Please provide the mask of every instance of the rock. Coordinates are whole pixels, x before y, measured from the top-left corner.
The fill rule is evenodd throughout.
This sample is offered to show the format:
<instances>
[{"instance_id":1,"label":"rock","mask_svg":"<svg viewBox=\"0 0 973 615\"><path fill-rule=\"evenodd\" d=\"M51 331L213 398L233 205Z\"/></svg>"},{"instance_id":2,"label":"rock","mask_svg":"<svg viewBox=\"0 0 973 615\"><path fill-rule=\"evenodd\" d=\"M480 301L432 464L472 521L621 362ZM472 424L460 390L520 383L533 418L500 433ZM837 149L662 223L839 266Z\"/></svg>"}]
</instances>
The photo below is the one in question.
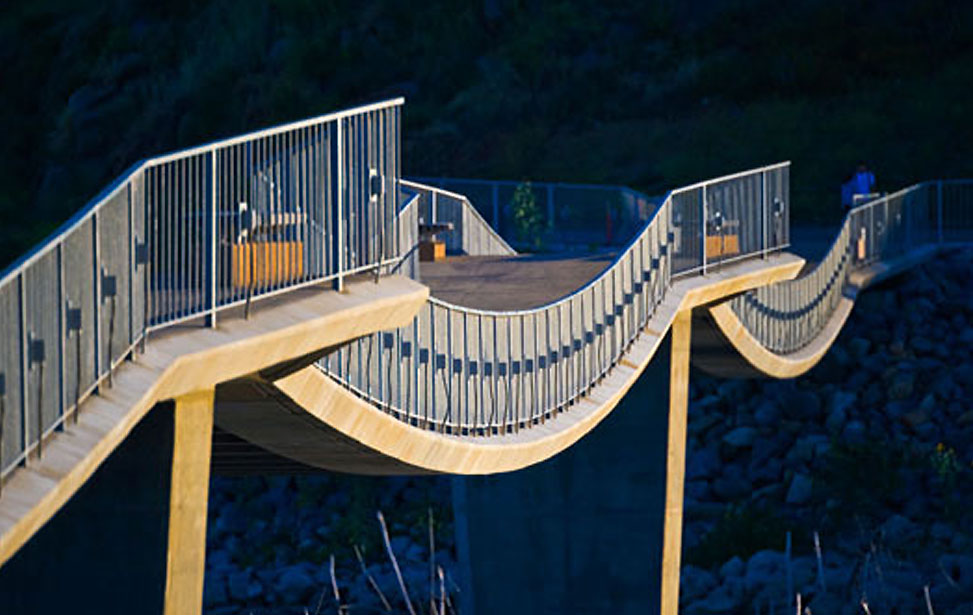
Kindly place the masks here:
<instances>
[{"instance_id":1,"label":"rock","mask_svg":"<svg viewBox=\"0 0 973 615\"><path fill-rule=\"evenodd\" d=\"M742 498L750 493L752 486L748 480L742 476L726 477L719 477L713 483L713 491L716 496L723 500L730 501L734 501Z\"/></svg>"},{"instance_id":2,"label":"rock","mask_svg":"<svg viewBox=\"0 0 973 615\"><path fill-rule=\"evenodd\" d=\"M871 344L867 339L860 337L854 337L848 343L848 348L851 356L858 360L863 359L867 354Z\"/></svg>"},{"instance_id":3,"label":"rock","mask_svg":"<svg viewBox=\"0 0 973 615\"><path fill-rule=\"evenodd\" d=\"M865 392L862 396L862 403L866 406L876 406L882 402L883 398L882 388L878 382L873 382L865 388Z\"/></svg>"},{"instance_id":4,"label":"rock","mask_svg":"<svg viewBox=\"0 0 973 615\"><path fill-rule=\"evenodd\" d=\"M786 498L787 503L796 505L803 504L811 499L813 483L811 478L804 474L796 473L792 480Z\"/></svg>"},{"instance_id":5,"label":"rock","mask_svg":"<svg viewBox=\"0 0 973 615\"><path fill-rule=\"evenodd\" d=\"M745 573L746 565L740 557L734 556L733 558L723 564L720 568L720 577L724 580L731 577L740 577Z\"/></svg>"},{"instance_id":6,"label":"rock","mask_svg":"<svg viewBox=\"0 0 973 615\"><path fill-rule=\"evenodd\" d=\"M913 372L903 372L899 371L896 375L892 377L887 389L888 397L893 400L902 400L908 398L913 392L915 376Z\"/></svg>"},{"instance_id":7,"label":"rock","mask_svg":"<svg viewBox=\"0 0 973 615\"><path fill-rule=\"evenodd\" d=\"M919 530L918 526L906 517L898 514L890 516L881 526L880 530L883 536L890 544L899 546L907 544L919 536Z\"/></svg>"},{"instance_id":8,"label":"rock","mask_svg":"<svg viewBox=\"0 0 973 615\"><path fill-rule=\"evenodd\" d=\"M738 427L727 433L722 439L723 443L734 449L748 448L752 446L757 436L757 429L750 427Z\"/></svg>"},{"instance_id":9,"label":"rock","mask_svg":"<svg viewBox=\"0 0 973 615\"><path fill-rule=\"evenodd\" d=\"M888 349L890 353L894 356L902 356L905 352L905 343L900 339L896 338L889 344Z\"/></svg>"},{"instance_id":10,"label":"rock","mask_svg":"<svg viewBox=\"0 0 973 615\"><path fill-rule=\"evenodd\" d=\"M910 341L910 346L916 351L924 354L932 352L934 348L934 343L927 338L922 336L915 336Z\"/></svg>"},{"instance_id":11,"label":"rock","mask_svg":"<svg viewBox=\"0 0 973 615\"><path fill-rule=\"evenodd\" d=\"M721 464L718 453L713 448L704 448L689 455L687 461L686 476L687 480L692 480L710 478L718 474Z\"/></svg>"},{"instance_id":12,"label":"rock","mask_svg":"<svg viewBox=\"0 0 973 615\"><path fill-rule=\"evenodd\" d=\"M705 480L690 480L685 483L685 497L696 501L708 499L711 491L709 482Z\"/></svg>"},{"instance_id":13,"label":"rock","mask_svg":"<svg viewBox=\"0 0 973 615\"><path fill-rule=\"evenodd\" d=\"M730 379L722 381L718 386L717 391L718 396L727 401L734 402L740 402L747 398L751 385L750 381L742 379Z\"/></svg>"},{"instance_id":14,"label":"rock","mask_svg":"<svg viewBox=\"0 0 973 615\"><path fill-rule=\"evenodd\" d=\"M829 432L837 434L841 432L845 424L846 418L846 413L845 408L834 408L830 413L826 421L826 426Z\"/></svg>"},{"instance_id":15,"label":"rock","mask_svg":"<svg viewBox=\"0 0 973 615\"><path fill-rule=\"evenodd\" d=\"M249 596L249 589L251 574L249 570L245 570L230 574L227 579L227 586L230 596L234 601L243 602L247 600Z\"/></svg>"},{"instance_id":16,"label":"rock","mask_svg":"<svg viewBox=\"0 0 973 615\"><path fill-rule=\"evenodd\" d=\"M964 363L957 367L953 371L954 381L965 384L964 388L968 391L973 390L973 364L969 363Z\"/></svg>"},{"instance_id":17,"label":"rock","mask_svg":"<svg viewBox=\"0 0 973 615\"><path fill-rule=\"evenodd\" d=\"M763 550L754 554L747 563L745 575L745 585L748 591L753 592L773 584L779 583L785 576L785 554L770 550Z\"/></svg>"},{"instance_id":18,"label":"rock","mask_svg":"<svg viewBox=\"0 0 973 615\"><path fill-rule=\"evenodd\" d=\"M847 424L842 432L842 438L849 444L863 444L866 440L866 435L867 431L863 422L855 420L847 423Z\"/></svg>"},{"instance_id":19,"label":"rock","mask_svg":"<svg viewBox=\"0 0 973 615\"><path fill-rule=\"evenodd\" d=\"M708 595L704 600L698 601L686 607L685 612L689 615L696 615L723 614L732 612L736 612L741 603L741 597L734 596L731 589L724 587L720 587Z\"/></svg>"},{"instance_id":20,"label":"rock","mask_svg":"<svg viewBox=\"0 0 973 615\"><path fill-rule=\"evenodd\" d=\"M848 411L854 406L857 396L854 392L845 391L840 389L833 392L830 399L830 409L832 412L836 410Z\"/></svg>"},{"instance_id":21,"label":"rock","mask_svg":"<svg viewBox=\"0 0 973 615\"><path fill-rule=\"evenodd\" d=\"M229 552L225 549L221 549L216 547L210 546L206 555L206 565L209 570L214 571L226 571L232 569L233 567Z\"/></svg>"},{"instance_id":22,"label":"rock","mask_svg":"<svg viewBox=\"0 0 973 615\"><path fill-rule=\"evenodd\" d=\"M207 574L205 578L203 600L205 606L210 607L216 607L224 605L228 602L227 584L223 578L215 575Z\"/></svg>"},{"instance_id":23,"label":"rock","mask_svg":"<svg viewBox=\"0 0 973 615\"><path fill-rule=\"evenodd\" d=\"M247 519L240 507L233 503L227 503L214 524L214 529L217 535L221 535L227 533L239 534L244 532L247 527Z\"/></svg>"},{"instance_id":24,"label":"rock","mask_svg":"<svg viewBox=\"0 0 973 615\"><path fill-rule=\"evenodd\" d=\"M833 593L818 593L807 605L805 612L827 614L840 614L847 605L847 600L840 598Z\"/></svg>"},{"instance_id":25,"label":"rock","mask_svg":"<svg viewBox=\"0 0 973 615\"><path fill-rule=\"evenodd\" d=\"M954 529L947 524L942 522L934 522L930 527L930 535L934 540L945 542L951 539L951 538L954 533Z\"/></svg>"},{"instance_id":26,"label":"rock","mask_svg":"<svg viewBox=\"0 0 973 615\"><path fill-rule=\"evenodd\" d=\"M928 415L934 411L936 407L936 398L934 394L929 394L924 397L920 403L918 410Z\"/></svg>"},{"instance_id":27,"label":"rock","mask_svg":"<svg viewBox=\"0 0 973 615\"><path fill-rule=\"evenodd\" d=\"M914 410L903 415L901 420L906 424L913 429L917 429L922 425L929 421L929 417L927 413L921 410Z\"/></svg>"},{"instance_id":28,"label":"rock","mask_svg":"<svg viewBox=\"0 0 973 615\"><path fill-rule=\"evenodd\" d=\"M754 483L765 483L776 482L780 478L783 466L780 460L775 457L772 457L759 463L755 461L750 463L748 474L749 479Z\"/></svg>"},{"instance_id":29,"label":"rock","mask_svg":"<svg viewBox=\"0 0 973 615\"><path fill-rule=\"evenodd\" d=\"M968 592L973 590L973 556L946 554L939 558L939 567L956 584Z\"/></svg>"},{"instance_id":30,"label":"rock","mask_svg":"<svg viewBox=\"0 0 973 615\"><path fill-rule=\"evenodd\" d=\"M687 601L692 601L698 598L704 597L717 587L718 581L716 577L713 573L701 568L691 565L686 565L680 569L680 599Z\"/></svg>"},{"instance_id":31,"label":"rock","mask_svg":"<svg viewBox=\"0 0 973 615\"><path fill-rule=\"evenodd\" d=\"M781 413L779 407L773 402L769 400L765 400L758 406L754 412L754 419L757 424L763 426L775 426L779 421L781 417Z\"/></svg>"},{"instance_id":32,"label":"rock","mask_svg":"<svg viewBox=\"0 0 973 615\"><path fill-rule=\"evenodd\" d=\"M303 566L296 565L285 568L279 576L274 586L274 590L284 599L285 603L292 604L300 603L314 585L314 582L310 575L306 572Z\"/></svg>"},{"instance_id":33,"label":"rock","mask_svg":"<svg viewBox=\"0 0 973 615\"><path fill-rule=\"evenodd\" d=\"M805 421L817 419L821 410L821 403L818 397L814 392L807 390L795 390L785 397L784 402L784 410L787 416L796 420Z\"/></svg>"}]
</instances>

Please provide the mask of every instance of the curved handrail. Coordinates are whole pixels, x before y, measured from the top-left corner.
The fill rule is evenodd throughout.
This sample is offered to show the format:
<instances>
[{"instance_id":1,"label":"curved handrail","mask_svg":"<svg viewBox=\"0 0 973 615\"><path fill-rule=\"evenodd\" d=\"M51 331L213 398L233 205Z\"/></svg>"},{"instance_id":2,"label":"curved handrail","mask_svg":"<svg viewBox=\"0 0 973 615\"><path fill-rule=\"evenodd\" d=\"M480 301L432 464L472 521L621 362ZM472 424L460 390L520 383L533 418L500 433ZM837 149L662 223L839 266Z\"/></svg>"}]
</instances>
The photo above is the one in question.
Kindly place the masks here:
<instances>
[{"instance_id":1,"label":"curved handrail","mask_svg":"<svg viewBox=\"0 0 973 615\"><path fill-rule=\"evenodd\" d=\"M796 352L810 344L828 324L839 305L841 297L849 293L853 274L881 260L889 260L925 246L944 243L945 235L973 227L970 218L973 190L969 181L957 180L919 183L853 208L844 218L840 231L822 261L809 273L798 278L756 289L730 301L730 306L748 332L760 343L771 351L784 355ZM944 199L947 190L953 190L953 195Z\"/></svg>"},{"instance_id":2,"label":"curved handrail","mask_svg":"<svg viewBox=\"0 0 973 615\"><path fill-rule=\"evenodd\" d=\"M703 271L714 262L707 258L707 244L724 236L714 234L719 225L711 222L730 219L738 222L737 251L727 261L786 248L786 234L775 234L773 244L767 244L772 200L780 200L780 212L786 220L788 162L698 183L671 191L652 217L604 271L567 296L528 310L483 310L454 305L433 297L410 327L364 338L322 360L319 366L332 377L381 408L415 424L456 433L488 435L533 424L573 403L608 373L635 340L666 295L674 275ZM675 216L685 221L679 228L671 224ZM773 193L766 188L770 183L778 187ZM760 223L744 224L747 219Z\"/></svg>"},{"instance_id":3,"label":"curved handrail","mask_svg":"<svg viewBox=\"0 0 973 615\"><path fill-rule=\"evenodd\" d=\"M428 223L436 223L442 217L460 227L447 234L447 246L453 250L458 249L470 254L470 248L475 247L477 255L514 255L518 253L484 220L482 216L465 196L439 188L403 179L399 184L427 198L428 202L419 207L430 212ZM473 228L467 228L466 216L472 218ZM459 203L459 211L450 211L450 206ZM481 240L485 235L486 241Z\"/></svg>"},{"instance_id":4,"label":"curved handrail","mask_svg":"<svg viewBox=\"0 0 973 615\"><path fill-rule=\"evenodd\" d=\"M389 232L399 237L395 207L398 199L400 107L405 100L397 98L262 130L143 160L132 166L40 244L3 270L0 280L0 335L4 348L0 360L0 478L7 474L72 414L86 397L111 380L113 368L132 354L151 331L198 318L213 326L220 311L305 286L333 280L338 286L346 275L390 266L399 260L396 242L387 242ZM370 168L358 168L368 159Z\"/></svg>"}]
</instances>

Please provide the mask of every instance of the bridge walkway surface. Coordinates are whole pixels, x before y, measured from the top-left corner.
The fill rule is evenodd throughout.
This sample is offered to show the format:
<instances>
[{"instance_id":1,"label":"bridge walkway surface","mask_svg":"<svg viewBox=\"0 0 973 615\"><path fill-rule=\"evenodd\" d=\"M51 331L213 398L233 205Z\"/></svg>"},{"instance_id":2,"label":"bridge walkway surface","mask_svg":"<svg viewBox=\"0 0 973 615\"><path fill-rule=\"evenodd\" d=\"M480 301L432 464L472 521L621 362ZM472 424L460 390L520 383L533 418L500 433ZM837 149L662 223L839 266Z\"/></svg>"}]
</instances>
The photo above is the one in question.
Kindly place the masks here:
<instances>
[{"instance_id":1,"label":"bridge walkway surface","mask_svg":"<svg viewBox=\"0 0 973 615\"><path fill-rule=\"evenodd\" d=\"M44 243L3 272L0 287L0 611L58 610L83 593L102 612L127 612L119 582L175 615L200 612L209 471L226 451L231 468L256 472L303 466L366 474L441 473L460 475L508 474L509 479L471 479L457 503L459 526L477 528L458 543L472 569L464 612L504 612L489 587L537 586L536 566L513 550L497 554L496 546L536 538L538 556L562 553L566 536L576 536L605 562L613 556L597 545L598 505L576 510L562 499L545 532L530 532L553 499L517 498L559 466L566 493L599 493L608 501L627 491L577 465L578 454L600 459L602 476L638 476L649 518L641 515L644 563L609 573L642 610L677 613L690 363L725 376L793 377L811 368L830 346L862 287L967 240L973 224L973 182L926 181L851 210L825 250L821 232L813 233L814 265L790 252L790 163L780 163L677 188L658 200L619 186L536 184L516 191L546 204L545 240L572 238L592 246L591 229L612 219L631 239L590 256L518 255L502 236L511 184L455 180L489 199L492 207L439 187L404 180L399 167L401 98L274 128L147 160L134 167ZM122 554L86 571L80 542L64 549L53 562L49 546L80 532L114 545L145 544L138 557L165 565L137 567ZM592 572L584 566L565 569L559 587L530 604L533 613L568 608ZM140 512L166 541L151 540L112 513L117 486L148 507ZM458 255L436 264L418 262L423 231L443 227L448 251ZM618 407L625 408L608 438L586 437ZM633 433L645 436L619 469L611 458Z\"/></svg>"}]
</instances>

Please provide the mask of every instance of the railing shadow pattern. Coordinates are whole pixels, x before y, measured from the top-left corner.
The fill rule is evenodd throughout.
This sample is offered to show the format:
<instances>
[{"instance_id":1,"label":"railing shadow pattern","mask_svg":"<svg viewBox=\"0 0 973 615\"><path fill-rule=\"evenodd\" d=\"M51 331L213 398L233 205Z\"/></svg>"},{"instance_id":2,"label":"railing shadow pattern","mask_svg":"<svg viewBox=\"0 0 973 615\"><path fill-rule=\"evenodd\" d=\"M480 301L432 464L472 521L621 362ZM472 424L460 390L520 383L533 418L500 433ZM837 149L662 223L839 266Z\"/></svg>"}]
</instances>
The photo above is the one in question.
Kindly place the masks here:
<instances>
[{"instance_id":1,"label":"railing shadow pattern","mask_svg":"<svg viewBox=\"0 0 973 615\"><path fill-rule=\"evenodd\" d=\"M851 284L853 274L878 262L902 257L919 248L956 242L970 242L973 228L973 181L959 180L921 183L870 201L851 210L845 218L836 239L825 256L811 272L799 278L755 289L732 300L729 304L744 326L764 347L778 354L795 353L810 344L827 326Z\"/></svg>"},{"instance_id":2,"label":"railing shadow pattern","mask_svg":"<svg viewBox=\"0 0 973 615\"><path fill-rule=\"evenodd\" d=\"M723 263L766 254L786 248L789 192L789 162L695 184L671 192L638 234L603 273L567 297L531 310L497 311L471 309L432 298L410 326L364 337L320 360L319 368L377 407L417 427L454 434L488 436L527 428L543 421L586 394L612 369L639 335L668 293L674 277L700 274Z\"/></svg>"},{"instance_id":3,"label":"railing shadow pattern","mask_svg":"<svg viewBox=\"0 0 973 615\"><path fill-rule=\"evenodd\" d=\"M338 287L347 275L394 266L400 259L402 242L414 242L415 216L396 216L399 202L401 98L310 119L146 160L134 166L41 245L7 269L0 278L0 474L0 480L33 452L41 455L43 438L60 428L86 397L111 383L113 368L134 354L152 331L195 319L213 326L220 311L304 286L332 281ZM399 229L400 219L408 223L408 229Z\"/></svg>"}]
</instances>

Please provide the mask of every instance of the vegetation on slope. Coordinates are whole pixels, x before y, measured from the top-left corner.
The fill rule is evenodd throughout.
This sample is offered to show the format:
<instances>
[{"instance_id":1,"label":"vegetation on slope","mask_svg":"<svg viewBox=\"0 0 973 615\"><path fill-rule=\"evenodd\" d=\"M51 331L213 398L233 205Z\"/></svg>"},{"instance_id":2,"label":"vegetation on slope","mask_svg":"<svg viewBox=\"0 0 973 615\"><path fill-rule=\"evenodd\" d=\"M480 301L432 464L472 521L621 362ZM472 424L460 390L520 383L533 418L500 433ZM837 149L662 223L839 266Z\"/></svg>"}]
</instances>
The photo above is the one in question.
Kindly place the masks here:
<instances>
[{"instance_id":1,"label":"vegetation on slope","mask_svg":"<svg viewBox=\"0 0 973 615\"><path fill-rule=\"evenodd\" d=\"M920 4L904 0L832 2L805 0L783 4L768 0L635 3L579 1L487 0L478 5L432 0L419 11L407 3L294 0L179 0L163 3L138 0L80 4L63 0L40 0L7 6L0 16L0 61L4 67L4 111L0 116L0 264L10 263L139 158L237 133L393 95L406 95L404 164L410 173L628 183L651 193L709 176L782 159L792 159L796 218L826 222L838 217L837 186L859 157L870 160L884 189L927 178L968 175L973 132L967 117L967 87L973 76L973 47L967 44L973 21L973 5L934 0Z\"/></svg>"}]
</instances>

